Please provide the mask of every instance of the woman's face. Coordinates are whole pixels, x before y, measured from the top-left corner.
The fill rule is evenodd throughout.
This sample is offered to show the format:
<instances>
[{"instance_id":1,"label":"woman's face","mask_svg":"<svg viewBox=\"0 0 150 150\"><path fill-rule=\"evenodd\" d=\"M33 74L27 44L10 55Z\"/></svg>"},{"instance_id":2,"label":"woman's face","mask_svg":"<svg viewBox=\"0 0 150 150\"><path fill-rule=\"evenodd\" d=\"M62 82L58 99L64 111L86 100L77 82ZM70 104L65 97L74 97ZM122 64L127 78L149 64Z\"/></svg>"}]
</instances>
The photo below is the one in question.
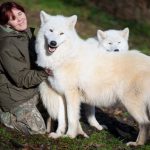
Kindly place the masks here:
<instances>
[{"instance_id":1,"label":"woman's face","mask_svg":"<svg viewBox=\"0 0 150 150\"><path fill-rule=\"evenodd\" d=\"M23 31L27 29L27 19L25 13L20 10L19 10L15 8L11 10L13 11L12 12L15 18L14 19L11 15L8 22L8 24L9 26L18 31Z\"/></svg>"}]
</instances>

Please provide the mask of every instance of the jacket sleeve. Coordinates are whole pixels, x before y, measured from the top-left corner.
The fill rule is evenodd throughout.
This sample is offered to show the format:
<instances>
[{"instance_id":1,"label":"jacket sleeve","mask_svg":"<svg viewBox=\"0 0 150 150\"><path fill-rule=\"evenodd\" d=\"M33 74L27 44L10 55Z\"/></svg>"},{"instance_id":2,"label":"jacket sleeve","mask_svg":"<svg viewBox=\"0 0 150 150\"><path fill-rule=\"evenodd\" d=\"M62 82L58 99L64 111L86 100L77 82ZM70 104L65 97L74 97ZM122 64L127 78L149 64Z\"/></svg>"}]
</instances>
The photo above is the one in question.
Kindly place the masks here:
<instances>
[{"instance_id":1,"label":"jacket sleeve","mask_svg":"<svg viewBox=\"0 0 150 150\"><path fill-rule=\"evenodd\" d=\"M44 79L46 79L48 75L44 72L46 71L38 70L31 70L24 59L24 58L21 54L17 49L15 46L11 45L11 49L10 51L9 46L5 47L5 49L3 48L0 53L0 60L4 69L7 74L11 79L17 87L30 88L34 86L36 86L41 83Z\"/></svg>"}]
</instances>

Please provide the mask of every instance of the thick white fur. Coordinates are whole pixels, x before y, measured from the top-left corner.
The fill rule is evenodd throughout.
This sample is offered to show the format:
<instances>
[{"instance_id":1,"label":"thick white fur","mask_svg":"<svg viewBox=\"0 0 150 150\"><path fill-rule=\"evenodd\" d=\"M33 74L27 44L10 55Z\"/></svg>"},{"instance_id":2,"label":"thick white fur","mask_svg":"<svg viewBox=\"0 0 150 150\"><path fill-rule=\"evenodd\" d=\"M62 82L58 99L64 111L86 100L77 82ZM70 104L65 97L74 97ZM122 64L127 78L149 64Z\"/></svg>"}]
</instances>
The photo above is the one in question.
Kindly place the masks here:
<instances>
[{"instance_id":1,"label":"thick white fur","mask_svg":"<svg viewBox=\"0 0 150 150\"><path fill-rule=\"evenodd\" d=\"M94 44L98 46L101 52L103 50L109 52L123 52L127 51L129 46L128 43L129 34L129 30L130 29L126 28L122 30L118 30L112 29L104 31L100 30L97 31L97 37L93 38L88 38L86 41L92 44Z\"/></svg>"},{"instance_id":2,"label":"thick white fur","mask_svg":"<svg viewBox=\"0 0 150 150\"><path fill-rule=\"evenodd\" d=\"M137 51L133 50L122 53L112 53L102 52L100 53L98 48L80 39L76 33L74 28L76 21L76 16L70 17L72 18L59 17L59 23L57 17L49 16L49 20L40 28L37 38L37 48L38 58L37 62L40 66L49 68L53 69L54 77L49 77L48 79L55 90L66 98L67 107L68 129L66 135L72 138L76 137L78 133L79 123L79 119L80 105L81 101L99 107L103 106L107 107L113 105L117 100L121 102L138 123L139 125L139 134L137 138L136 142L129 142L128 145L141 145L145 143L147 137L149 122L147 110L150 110L150 91L149 93L150 85L150 57L143 54ZM40 37L44 36L45 31L42 31L48 26L49 28L56 27L58 32L63 32L65 37L63 41L51 55L47 55L45 51L45 47L44 38L42 42Z\"/></svg>"},{"instance_id":3,"label":"thick white fur","mask_svg":"<svg viewBox=\"0 0 150 150\"><path fill-rule=\"evenodd\" d=\"M45 81L40 84L39 89L42 101L49 114L52 119L58 120L58 127L56 131L49 134L49 137L56 138L60 137L61 136L65 133L66 127L66 109L65 100L63 96L63 95L58 94L51 86L48 82ZM61 30L60 29L60 23L62 20L63 22L65 17L62 16L52 17L57 23L54 25L50 28L49 29L49 25L46 25L48 27L45 27L45 23L47 23L47 20L49 20L49 15L42 11L40 15L41 21L41 29L38 34L37 39L36 47L38 55L39 56L38 59L37 63L41 66L45 68L50 66L46 64L49 63L49 56L47 56L45 55L48 48L46 46L45 39L47 35L47 43L53 40L53 41L57 41L57 43L61 45L65 39L66 38L65 35L60 36L59 34ZM99 130L102 130L103 128L97 121L95 117L95 107L86 105L86 110L89 112L86 112L86 114L88 121L91 126L93 126ZM83 135L83 136L87 137L87 135L83 132L81 127L79 123L79 126L78 133ZM47 122L47 132L51 132L50 128L50 122ZM51 29L54 30L56 27L56 30L59 22L59 28L52 33L48 33L52 31L48 30ZM70 20L68 19L70 18L66 19L66 26L67 24L67 20ZM53 70L53 69L54 66L50 68ZM59 62L59 56L58 59L58 64ZM77 16L73 16L73 18L75 17ZM70 19L71 21L71 16ZM42 48L44 47L45 49Z\"/></svg>"},{"instance_id":4,"label":"thick white fur","mask_svg":"<svg viewBox=\"0 0 150 150\"><path fill-rule=\"evenodd\" d=\"M43 104L47 110L50 115L51 118L55 120L58 120L58 127L55 134L55 132L52 132L51 131L51 120L48 119L47 124L47 132L51 132L49 135L49 137L56 138L60 136L65 133L66 127L66 120L65 115L66 117L65 111L66 113L65 103L64 99L51 88L50 84L46 81L44 81L39 85L39 89L41 97Z\"/></svg>"}]
</instances>

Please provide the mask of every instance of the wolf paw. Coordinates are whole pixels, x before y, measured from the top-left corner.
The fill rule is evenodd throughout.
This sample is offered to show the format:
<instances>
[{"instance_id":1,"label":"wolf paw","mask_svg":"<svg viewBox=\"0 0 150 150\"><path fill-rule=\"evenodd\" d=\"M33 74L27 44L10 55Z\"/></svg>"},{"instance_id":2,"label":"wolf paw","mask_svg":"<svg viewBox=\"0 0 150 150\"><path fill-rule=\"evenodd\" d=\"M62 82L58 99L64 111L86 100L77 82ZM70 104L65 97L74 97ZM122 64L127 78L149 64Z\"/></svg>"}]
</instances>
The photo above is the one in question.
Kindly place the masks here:
<instances>
[{"instance_id":1,"label":"wolf paw","mask_svg":"<svg viewBox=\"0 0 150 150\"><path fill-rule=\"evenodd\" d=\"M77 136L71 136L67 134L66 134L61 137L65 138L69 138L73 139Z\"/></svg>"},{"instance_id":2,"label":"wolf paw","mask_svg":"<svg viewBox=\"0 0 150 150\"><path fill-rule=\"evenodd\" d=\"M129 142L125 145L130 146L135 146L135 147L140 145L144 145L142 144L140 144L136 142L131 142L133 141Z\"/></svg>"},{"instance_id":3,"label":"wolf paw","mask_svg":"<svg viewBox=\"0 0 150 150\"><path fill-rule=\"evenodd\" d=\"M50 138L56 139L62 137L64 135L60 134L53 132L52 132L47 136Z\"/></svg>"},{"instance_id":4,"label":"wolf paw","mask_svg":"<svg viewBox=\"0 0 150 150\"><path fill-rule=\"evenodd\" d=\"M65 128L60 128L62 129L57 129L56 133L62 135L65 133Z\"/></svg>"},{"instance_id":5,"label":"wolf paw","mask_svg":"<svg viewBox=\"0 0 150 150\"><path fill-rule=\"evenodd\" d=\"M78 130L78 134L84 136L82 137L88 138L89 136L81 129L83 128L79 128Z\"/></svg>"},{"instance_id":6,"label":"wolf paw","mask_svg":"<svg viewBox=\"0 0 150 150\"><path fill-rule=\"evenodd\" d=\"M77 135L75 134L66 133L63 137L68 137L72 139L76 138Z\"/></svg>"},{"instance_id":7,"label":"wolf paw","mask_svg":"<svg viewBox=\"0 0 150 150\"><path fill-rule=\"evenodd\" d=\"M106 129L108 128L104 125L100 125L96 119L95 117L88 120L88 121L90 125L94 127L98 130L100 131L101 130Z\"/></svg>"},{"instance_id":8,"label":"wolf paw","mask_svg":"<svg viewBox=\"0 0 150 150\"><path fill-rule=\"evenodd\" d=\"M89 137L85 132L79 134L86 138L90 138Z\"/></svg>"},{"instance_id":9,"label":"wolf paw","mask_svg":"<svg viewBox=\"0 0 150 150\"><path fill-rule=\"evenodd\" d=\"M104 126L102 125L96 124L98 125L93 125L93 127L94 127L98 130L100 131L104 129Z\"/></svg>"}]
</instances>

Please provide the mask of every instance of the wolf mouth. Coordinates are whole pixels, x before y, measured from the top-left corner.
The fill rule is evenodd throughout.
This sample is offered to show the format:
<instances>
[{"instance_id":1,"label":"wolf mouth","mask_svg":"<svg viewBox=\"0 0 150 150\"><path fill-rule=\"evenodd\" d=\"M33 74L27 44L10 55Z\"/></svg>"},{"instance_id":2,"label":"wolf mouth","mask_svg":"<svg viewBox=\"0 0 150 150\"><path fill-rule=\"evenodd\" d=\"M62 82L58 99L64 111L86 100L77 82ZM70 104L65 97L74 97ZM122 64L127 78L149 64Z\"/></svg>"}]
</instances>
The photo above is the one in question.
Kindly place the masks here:
<instances>
[{"instance_id":1,"label":"wolf mouth","mask_svg":"<svg viewBox=\"0 0 150 150\"><path fill-rule=\"evenodd\" d=\"M48 45L48 52L52 53L58 48L55 46Z\"/></svg>"}]
</instances>

